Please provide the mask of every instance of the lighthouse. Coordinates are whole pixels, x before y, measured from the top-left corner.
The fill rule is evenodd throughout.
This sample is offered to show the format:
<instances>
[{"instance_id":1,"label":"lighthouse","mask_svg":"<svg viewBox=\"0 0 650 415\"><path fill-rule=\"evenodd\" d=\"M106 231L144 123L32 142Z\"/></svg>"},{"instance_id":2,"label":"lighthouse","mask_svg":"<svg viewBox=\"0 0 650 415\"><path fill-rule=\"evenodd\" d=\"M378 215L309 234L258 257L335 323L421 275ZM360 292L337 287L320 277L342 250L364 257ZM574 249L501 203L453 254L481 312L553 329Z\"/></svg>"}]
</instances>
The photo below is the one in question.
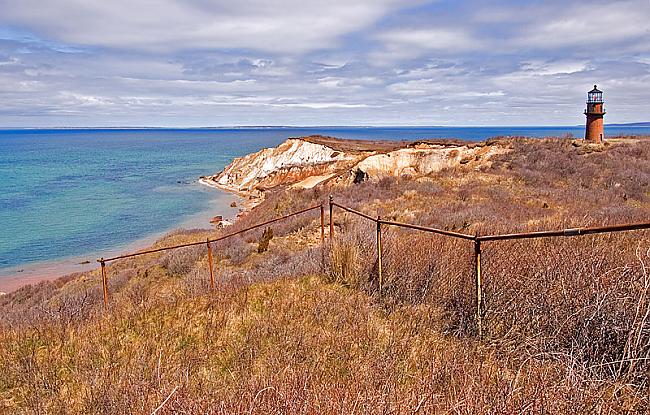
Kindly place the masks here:
<instances>
[{"instance_id":1,"label":"lighthouse","mask_svg":"<svg viewBox=\"0 0 650 415\"><path fill-rule=\"evenodd\" d=\"M586 123L585 140L594 143L602 143L604 138L604 128L603 119L605 114L603 96L602 91L598 90L595 84L593 90L588 92L587 107L584 113L586 116Z\"/></svg>"}]
</instances>

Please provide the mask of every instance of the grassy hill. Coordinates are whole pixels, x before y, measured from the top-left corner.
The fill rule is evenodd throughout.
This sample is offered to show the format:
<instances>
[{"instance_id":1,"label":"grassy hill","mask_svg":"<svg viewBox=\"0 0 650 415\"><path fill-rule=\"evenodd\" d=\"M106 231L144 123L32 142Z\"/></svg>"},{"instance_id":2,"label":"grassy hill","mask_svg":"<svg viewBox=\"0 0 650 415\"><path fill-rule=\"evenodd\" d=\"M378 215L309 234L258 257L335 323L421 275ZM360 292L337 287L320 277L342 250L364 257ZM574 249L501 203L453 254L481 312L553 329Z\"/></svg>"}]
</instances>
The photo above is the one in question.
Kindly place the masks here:
<instances>
[{"instance_id":1,"label":"grassy hill","mask_svg":"<svg viewBox=\"0 0 650 415\"><path fill-rule=\"evenodd\" d=\"M214 251L219 290L209 293L206 247L194 247L123 260L109 265L111 309L103 311L98 271L27 287L0 298L0 413L150 413L159 408L158 413L442 413L465 414L524 413L648 413L650 378L650 280L648 276L650 231L488 244L484 245L486 334L477 339L474 315L472 244L393 228L385 232L385 290L378 296L373 224L336 211L336 240L320 246L318 213L273 225L274 236L267 251L257 252L262 229L215 245ZM476 234L552 229L649 220L650 140L624 140L605 146L586 146L566 140L503 139L498 144L511 150L482 165L463 165L424 177L389 178L346 186L329 185L300 190L276 190L228 232L324 201L332 193L338 202L384 218ZM164 237L157 246L200 240L219 232L179 231Z\"/></svg>"}]
</instances>

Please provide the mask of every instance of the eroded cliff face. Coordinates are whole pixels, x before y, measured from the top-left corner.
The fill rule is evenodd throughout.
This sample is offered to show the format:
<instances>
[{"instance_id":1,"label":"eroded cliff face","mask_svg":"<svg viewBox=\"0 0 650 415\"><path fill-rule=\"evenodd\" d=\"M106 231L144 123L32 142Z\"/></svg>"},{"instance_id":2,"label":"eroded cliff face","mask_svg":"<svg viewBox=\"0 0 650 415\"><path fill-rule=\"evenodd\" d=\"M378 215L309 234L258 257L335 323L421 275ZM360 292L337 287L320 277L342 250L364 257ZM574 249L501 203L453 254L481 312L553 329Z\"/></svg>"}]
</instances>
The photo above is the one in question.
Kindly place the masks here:
<instances>
[{"instance_id":1,"label":"eroded cliff face","mask_svg":"<svg viewBox=\"0 0 650 415\"><path fill-rule=\"evenodd\" d=\"M236 159L217 175L203 178L222 188L238 192L248 192L263 191L281 185L290 185L312 176L329 175L346 168L357 160L354 156L333 149L327 146L310 142L300 139L289 139L277 147L265 149Z\"/></svg>"},{"instance_id":2,"label":"eroded cliff face","mask_svg":"<svg viewBox=\"0 0 650 415\"><path fill-rule=\"evenodd\" d=\"M378 179L389 176L401 176L406 175L415 177L429 175L447 168L463 165L475 166L487 163L494 154L500 153L505 150L497 146L488 146L482 145L470 147L469 146L447 147L435 145L430 146L421 144L414 148L410 147L386 153L369 156L358 163L355 168L364 173L369 179Z\"/></svg>"},{"instance_id":3,"label":"eroded cliff face","mask_svg":"<svg viewBox=\"0 0 650 415\"><path fill-rule=\"evenodd\" d=\"M497 145L447 143L439 144L427 142L397 143L374 150L366 144L355 148L351 141L320 137L307 137L298 139L289 139L277 147L264 149L258 152L236 159L219 174L201 179L203 183L256 197L262 196L264 191L279 187L287 187L310 188L334 179L339 184L346 185L361 180L376 180L388 176L398 176L407 175L415 177L429 175L449 167L464 166L472 169L486 163L494 155L508 150Z\"/></svg>"}]
</instances>

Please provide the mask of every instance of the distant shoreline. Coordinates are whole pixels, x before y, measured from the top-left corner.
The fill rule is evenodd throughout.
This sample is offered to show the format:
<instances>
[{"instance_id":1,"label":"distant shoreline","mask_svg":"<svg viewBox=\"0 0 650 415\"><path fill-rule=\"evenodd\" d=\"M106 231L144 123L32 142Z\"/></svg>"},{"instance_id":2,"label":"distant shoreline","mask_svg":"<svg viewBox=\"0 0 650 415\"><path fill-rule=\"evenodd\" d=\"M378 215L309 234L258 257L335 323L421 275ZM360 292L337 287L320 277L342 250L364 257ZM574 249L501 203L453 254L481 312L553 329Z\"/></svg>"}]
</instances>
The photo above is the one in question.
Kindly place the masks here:
<instances>
[{"instance_id":1,"label":"distant shoreline","mask_svg":"<svg viewBox=\"0 0 650 415\"><path fill-rule=\"evenodd\" d=\"M421 128L475 128L479 129L484 128L522 128L539 129L549 128L553 129L560 128L574 128L583 127L582 123L572 125L260 125L206 126L167 126L163 127L147 126L81 126L23 127L0 127L0 131L31 131L54 130L64 131L79 130L192 130L204 130L275 129L312 129L335 128L383 129L388 128L402 129ZM650 128L650 122L631 122L629 123L615 123L605 124L605 127L613 127L620 128L631 127Z\"/></svg>"}]
</instances>

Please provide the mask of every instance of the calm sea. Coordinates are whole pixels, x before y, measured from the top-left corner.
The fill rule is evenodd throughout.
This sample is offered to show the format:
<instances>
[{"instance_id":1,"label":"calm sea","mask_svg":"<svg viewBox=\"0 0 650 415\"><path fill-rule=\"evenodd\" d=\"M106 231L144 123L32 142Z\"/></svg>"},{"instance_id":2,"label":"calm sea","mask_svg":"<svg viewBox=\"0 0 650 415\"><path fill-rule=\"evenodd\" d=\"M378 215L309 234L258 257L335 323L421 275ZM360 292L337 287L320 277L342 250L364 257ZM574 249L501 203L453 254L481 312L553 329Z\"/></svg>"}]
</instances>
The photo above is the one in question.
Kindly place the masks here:
<instances>
[{"instance_id":1,"label":"calm sea","mask_svg":"<svg viewBox=\"0 0 650 415\"><path fill-rule=\"evenodd\" d=\"M477 140L499 135L542 136L572 134L579 137L584 132L582 127L377 128L350 127L324 128L273 128L199 129L148 129L0 130L0 275L8 276L27 275L48 264L68 264L66 271L77 270L73 267L84 259L93 260L97 255L129 249L134 242L146 240L178 227L209 227L208 219L218 213L232 218L238 211L229 206L235 196L199 185L196 178L219 171L234 158L263 148L277 145L288 137L315 134L362 139L414 139L447 137ZM609 127L606 132L610 134L650 134L650 127Z\"/></svg>"}]
</instances>

